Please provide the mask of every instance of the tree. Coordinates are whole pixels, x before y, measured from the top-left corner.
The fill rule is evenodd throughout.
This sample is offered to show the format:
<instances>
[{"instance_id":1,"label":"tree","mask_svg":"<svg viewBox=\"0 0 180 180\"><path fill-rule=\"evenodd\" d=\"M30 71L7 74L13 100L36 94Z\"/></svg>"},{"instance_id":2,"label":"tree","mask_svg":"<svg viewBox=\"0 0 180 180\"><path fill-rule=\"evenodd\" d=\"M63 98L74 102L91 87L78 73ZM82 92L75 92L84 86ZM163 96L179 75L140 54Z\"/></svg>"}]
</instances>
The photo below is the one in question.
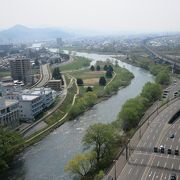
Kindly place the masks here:
<instances>
[{"instance_id":1,"label":"tree","mask_svg":"<svg viewBox=\"0 0 180 180\"><path fill-rule=\"evenodd\" d=\"M106 71L108 70L108 66L105 64L103 68L105 72Z\"/></svg>"},{"instance_id":2,"label":"tree","mask_svg":"<svg viewBox=\"0 0 180 180\"><path fill-rule=\"evenodd\" d=\"M142 90L141 95L142 96L148 99L150 104L154 102L160 98L162 93L162 89L160 85L155 83L154 83L149 82L145 84Z\"/></svg>"},{"instance_id":3,"label":"tree","mask_svg":"<svg viewBox=\"0 0 180 180\"><path fill-rule=\"evenodd\" d=\"M105 175L105 173L101 170L102 171L98 171L100 172L95 176L95 180L102 180Z\"/></svg>"},{"instance_id":4,"label":"tree","mask_svg":"<svg viewBox=\"0 0 180 180\"><path fill-rule=\"evenodd\" d=\"M162 85L169 85L170 83L170 78L171 80L169 72L164 70L165 71L161 71L157 74L156 79L156 83L158 83Z\"/></svg>"},{"instance_id":5,"label":"tree","mask_svg":"<svg viewBox=\"0 0 180 180\"><path fill-rule=\"evenodd\" d=\"M93 152L88 152L88 153L76 155L73 159L69 161L65 167L65 171L68 172L69 172L81 178L85 177L90 171L94 166L95 164L95 153Z\"/></svg>"},{"instance_id":6,"label":"tree","mask_svg":"<svg viewBox=\"0 0 180 180\"><path fill-rule=\"evenodd\" d=\"M104 159L106 155L110 156L112 152L113 148L113 146L117 140L118 138L118 133L115 128L111 125L107 124L97 123L98 124L91 125L87 130L82 142L85 147L92 150L96 153L96 160L98 165L99 163L99 162Z\"/></svg>"},{"instance_id":7,"label":"tree","mask_svg":"<svg viewBox=\"0 0 180 180\"><path fill-rule=\"evenodd\" d=\"M19 148L21 143L22 143L22 139L18 133L14 131L10 130L7 128L0 127L0 171L2 171L8 168L9 167L8 165L13 158L16 153L16 152Z\"/></svg>"},{"instance_id":8,"label":"tree","mask_svg":"<svg viewBox=\"0 0 180 180\"><path fill-rule=\"evenodd\" d=\"M78 86L82 86L84 84L82 79L78 78L77 81Z\"/></svg>"},{"instance_id":9,"label":"tree","mask_svg":"<svg viewBox=\"0 0 180 180\"><path fill-rule=\"evenodd\" d=\"M53 71L52 76L55 80L62 79L62 76L58 67L56 68L54 68Z\"/></svg>"},{"instance_id":10,"label":"tree","mask_svg":"<svg viewBox=\"0 0 180 180\"><path fill-rule=\"evenodd\" d=\"M115 62L115 66L118 67L119 66L118 61L117 59Z\"/></svg>"},{"instance_id":11,"label":"tree","mask_svg":"<svg viewBox=\"0 0 180 180\"><path fill-rule=\"evenodd\" d=\"M138 96L138 97L130 99L123 105L121 110L118 116L118 118L120 122L120 128L124 130L125 131L127 131L131 129L136 127L138 124L144 113L148 106L148 100L145 98L141 96Z\"/></svg>"},{"instance_id":12,"label":"tree","mask_svg":"<svg viewBox=\"0 0 180 180\"><path fill-rule=\"evenodd\" d=\"M93 91L92 87L88 86L86 90L86 92L92 92Z\"/></svg>"},{"instance_id":13,"label":"tree","mask_svg":"<svg viewBox=\"0 0 180 180\"><path fill-rule=\"evenodd\" d=\"M112 71L110 71L109 68L106 72L106 77L108 78L112 78Z\"/></svg>"},{"instance_id":14,"label":"tree","mask_svg":"<svg viewBox=\"0 0 180 180\"><path fill-rule=\"evenodd\" d=\"M97 65L96 68L97 71L100 71L101 70L100 65Z\"/></svg>"},{"instance_id":15,"label":"tree","mask_svg":"<svg viewBox=\"0 0 180 180\"><path fill-rule=\"evenodd\" d=\"M93 65L90 67L91 71L94 71L95 69L95 67Z\"/></svg>"},{"instance_id":16,"label":"tree","mask_svg":"<svg viewBox=\"0 0 180 180\"><path fill-rule=\"evenodd\" d=\"M114 71L112 66L110 65L109 64L108 69L109 71L113 72Z\"/></svg>"},{"instance_id":17,"label":"tree","mask_svg":"<svg viewBox=\"0 0 180 180\"><path fill-rule=\"evenodd\" d=\"M103 77L100 77L99 82L100 87L101 86L105 86L106 85L106 81L105 77L101 76Z\"/></svg>"},{"instance_id":18,"label":"tree","mask_svg":"<svg viewBox=\"0 0 180 180\"><path fill-rule=\"evenodd\" d=\"M35 64L35 66L39 67L40 64L39 63L38 59L36 58L34 62Z\"/></svg>"}]
</instances>

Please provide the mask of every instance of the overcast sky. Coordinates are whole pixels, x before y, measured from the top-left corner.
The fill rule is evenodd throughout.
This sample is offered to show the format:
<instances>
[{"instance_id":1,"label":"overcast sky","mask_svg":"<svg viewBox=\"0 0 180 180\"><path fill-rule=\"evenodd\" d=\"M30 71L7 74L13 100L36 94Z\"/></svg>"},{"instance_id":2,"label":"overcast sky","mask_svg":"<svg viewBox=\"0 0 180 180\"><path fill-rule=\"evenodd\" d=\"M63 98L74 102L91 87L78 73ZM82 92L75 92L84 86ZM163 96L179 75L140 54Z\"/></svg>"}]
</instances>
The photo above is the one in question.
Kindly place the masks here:
<instances>
[{"instance_id":1,"label":"overcast sky","mask_svg":"<svg viewBox=\"0 0 180 180\"><path fill-rule=\"evenodd\" d=\"M0 0L0 29L7 28L16 24L20 24L31 27L66 27L75 28L90 29L104 31L138 31L142 32L159 31L180 31L180 0Z\"/></svg>"}]
</instances>

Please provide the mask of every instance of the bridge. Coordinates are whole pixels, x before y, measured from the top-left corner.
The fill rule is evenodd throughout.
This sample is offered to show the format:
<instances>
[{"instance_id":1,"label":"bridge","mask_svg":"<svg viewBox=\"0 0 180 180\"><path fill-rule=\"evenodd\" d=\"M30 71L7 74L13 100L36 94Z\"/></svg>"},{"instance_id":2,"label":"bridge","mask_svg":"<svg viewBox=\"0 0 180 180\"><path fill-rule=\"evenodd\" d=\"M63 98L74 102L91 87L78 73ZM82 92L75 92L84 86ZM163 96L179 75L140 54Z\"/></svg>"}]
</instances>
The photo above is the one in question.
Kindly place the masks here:
<instances>
[{"instance_id":1,"label":"bridge","mask_svg":"<svg viewBox=\"0 0 180 180\"><path fill-rule=\"evenodd\" d=\"M149 47L147 46L147 42L155 38L147 38L149 39L145 39L142 44L142 45L146 51L154 57L154 59L157 59L156 62L159 61L159 63L163 63L168 64L172 66L172 71L178 73L180 73L180 63L174 62L172 59L168 58L165 57L159 54L153 50Z\"/></svg>"}]
</instances>

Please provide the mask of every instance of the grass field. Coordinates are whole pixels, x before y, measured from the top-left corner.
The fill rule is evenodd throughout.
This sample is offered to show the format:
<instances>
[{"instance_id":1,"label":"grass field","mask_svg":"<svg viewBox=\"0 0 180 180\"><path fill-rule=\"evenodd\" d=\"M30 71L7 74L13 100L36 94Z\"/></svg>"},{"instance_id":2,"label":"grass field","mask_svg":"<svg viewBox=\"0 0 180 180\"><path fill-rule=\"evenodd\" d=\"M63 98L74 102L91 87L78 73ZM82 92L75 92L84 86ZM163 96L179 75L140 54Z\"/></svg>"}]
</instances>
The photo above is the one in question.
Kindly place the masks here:
<instances>
[{"instance_id":1,"label":"grass field","mask_svg":"<svg viewBox=\"0 0 180 180\"><path fill-rule=\"evenodd\" d=\"M69 71L76 70L86 67L90 66L90 60L86 58L82 57L74 57L74 59L71 63L67 64L64 64L63 66L63 64L59 67L61 71Z\"/></svg>"},{"instance_id":2,"label":"grass field","mask_svg":"<svg viewBox=\"0 0 180 180\"><path fill-rule=\"evenodd\" d=\"M11 75L10 71L0 71L0 77L11 76Z\"/></svg>"}]
</instances>

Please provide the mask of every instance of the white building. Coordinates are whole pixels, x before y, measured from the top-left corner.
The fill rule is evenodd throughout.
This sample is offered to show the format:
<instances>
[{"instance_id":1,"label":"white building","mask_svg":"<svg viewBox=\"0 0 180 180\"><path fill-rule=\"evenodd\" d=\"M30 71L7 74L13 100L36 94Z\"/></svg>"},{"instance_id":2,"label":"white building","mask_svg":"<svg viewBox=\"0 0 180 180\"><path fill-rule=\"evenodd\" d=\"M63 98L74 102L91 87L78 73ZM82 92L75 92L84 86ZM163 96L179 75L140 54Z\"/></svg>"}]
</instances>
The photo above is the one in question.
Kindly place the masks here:
<instances>
[{"instance_id":1,"label":"white building","mask_svg":"<svg viewBox=\"0 0 180 180\"><path fill-rule=\"evenodd\" d=\"M0 123L2 126L6 126L11 128L15 128L20 125L19 118L19 106L18 101L14 100L9 100L2 98L0 98Z\"/></svg>"},{"instance_id":2,"label":"white building","mask_svg":"<svg viewBox=\"0 0 180 180\"><path fill-rule=\"evenodd\" d=\"M40 113L41 113L43 109L42 98L40 96L32 95L21 95L20 99L19 99L20 115L20 119L24 120L29 121L33 120L35 116L36 116Z\"/></svg>"},{"instance_id":3,"label":"white building","mask_svg":"<svg viewBox=\"0 0 180 180\"><path fill-rule=\"evenodd\" d=\"M37 88L30 94L40 96L42 98L43 108L46 108L53 104L54 100L53 99L53 94L52 89L48 88Z\"/></svg>"},{"instance_id":4,"label":"white building","mask_svg":"<svg viewBox=\"0 0 180 180\"><path fill-rule=\"evenodd\" d=\"M33 120L35 116L42 112L43 109L47 108L54 103L54 96L53 92L55 92L50 88L36 88L32 90L27 89L23 90L22 89L20 85L16 85L13 83L0 83L0 97L2 96L3 98L11 100L17 100L19 103L19 108L20 112L19 112L21 121L22 120L29 121Z\"/></svg>"}]
</instances>

